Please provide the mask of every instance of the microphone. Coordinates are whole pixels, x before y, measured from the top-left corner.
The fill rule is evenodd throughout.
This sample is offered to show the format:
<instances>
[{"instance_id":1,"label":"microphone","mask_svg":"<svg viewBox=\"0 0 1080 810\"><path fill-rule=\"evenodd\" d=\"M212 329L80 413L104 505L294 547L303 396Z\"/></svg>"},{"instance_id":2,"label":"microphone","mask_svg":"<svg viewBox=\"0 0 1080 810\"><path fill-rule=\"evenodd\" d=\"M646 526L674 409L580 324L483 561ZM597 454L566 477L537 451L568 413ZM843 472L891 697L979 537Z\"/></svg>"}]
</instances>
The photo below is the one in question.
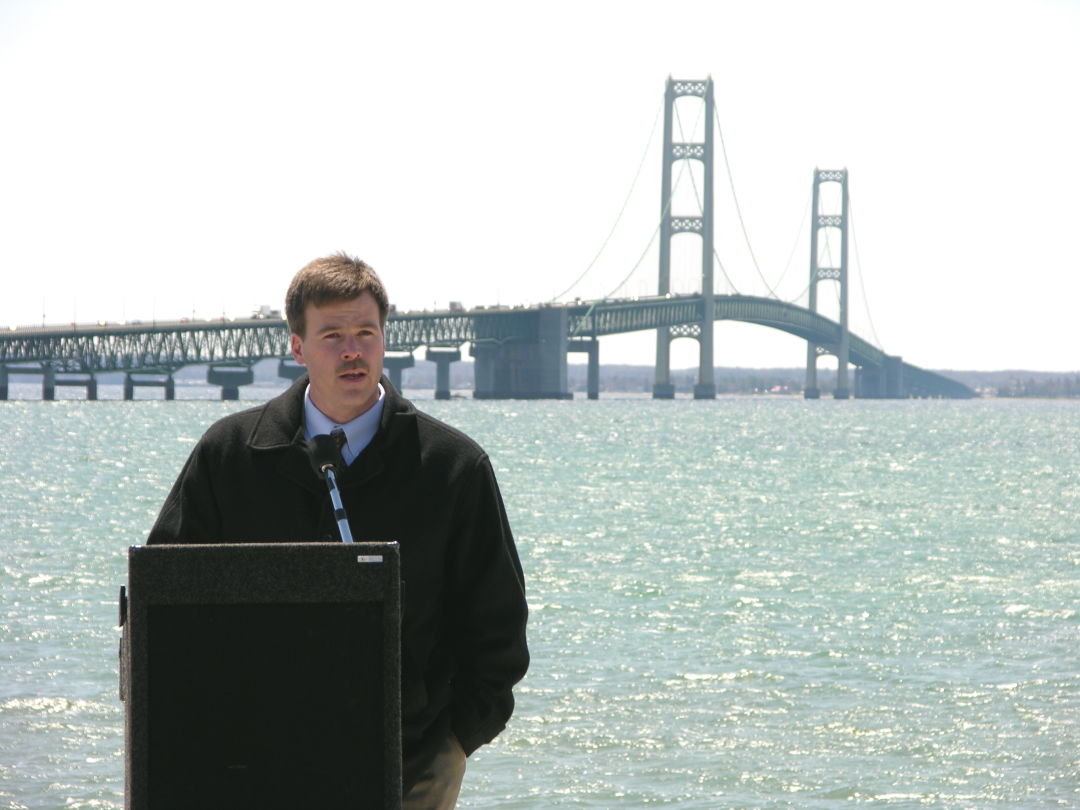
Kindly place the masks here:
<instances>
[{"instance_id":1,"label":"microphone","mask_svg":"<svg viewBox=\"0 0 1080 810\"><path fill-rule=\"evenodd\" d=\"M354 542L337 483L336 471L346 466L340 450L340 446L336 437L326 434L314 435L308 446L310 459L317 474L326 481L334 511L334 515L342 541L346 543Z\"/></svg>"}]
</instances>

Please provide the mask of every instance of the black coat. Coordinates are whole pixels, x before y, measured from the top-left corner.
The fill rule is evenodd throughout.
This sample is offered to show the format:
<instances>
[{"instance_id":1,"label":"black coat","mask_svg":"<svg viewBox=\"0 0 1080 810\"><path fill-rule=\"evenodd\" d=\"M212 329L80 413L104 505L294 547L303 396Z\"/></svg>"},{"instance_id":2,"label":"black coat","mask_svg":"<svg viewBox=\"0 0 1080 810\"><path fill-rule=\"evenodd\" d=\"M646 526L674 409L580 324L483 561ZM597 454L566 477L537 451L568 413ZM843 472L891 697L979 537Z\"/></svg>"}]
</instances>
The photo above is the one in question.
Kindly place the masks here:
<instances>
[{"instance_id":1,"label":"black coat","mask_svg":"<svg viewBox=\"0 0 1080 810\"><path fill-rule=\"evenodd\" d=\"M493 471L486 453L466 435L419 411L383 378L386 395L380 426L373 440L338 479L355 541L399 541L403 587L402 647L402 710L405 788L450 727L468 754L491 740L503 729L513 709L512 686L523 677L529 662L525 633L527 611L522 570ZM225 417L210 427L195 447L166 500L147 543L175 543L335 541L339 539L325 483L317 477L306 452L302 424L306 375L281 395L260 406Z\"/></svg>"}]
</instances>

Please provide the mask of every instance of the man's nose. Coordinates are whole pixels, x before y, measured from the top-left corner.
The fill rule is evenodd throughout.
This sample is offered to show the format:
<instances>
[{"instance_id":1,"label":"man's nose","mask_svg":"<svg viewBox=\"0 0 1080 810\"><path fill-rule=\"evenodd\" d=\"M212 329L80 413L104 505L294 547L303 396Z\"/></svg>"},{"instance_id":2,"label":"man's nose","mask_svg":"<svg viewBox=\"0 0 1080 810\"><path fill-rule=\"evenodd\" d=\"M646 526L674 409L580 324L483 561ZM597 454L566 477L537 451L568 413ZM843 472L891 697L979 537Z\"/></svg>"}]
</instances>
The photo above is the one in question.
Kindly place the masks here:
<instances>
[{"instance_id":1,"label":"man's nose","mask_svg":"<svg viewBox=\"0 0 1080 810\"><path fill-rule=\"evenodd\" d=\"M348 336L344 342L342 349L342 356L348 358L354 357L360 354L360 341L354 336Z\"/></svg>"}]
</instances>

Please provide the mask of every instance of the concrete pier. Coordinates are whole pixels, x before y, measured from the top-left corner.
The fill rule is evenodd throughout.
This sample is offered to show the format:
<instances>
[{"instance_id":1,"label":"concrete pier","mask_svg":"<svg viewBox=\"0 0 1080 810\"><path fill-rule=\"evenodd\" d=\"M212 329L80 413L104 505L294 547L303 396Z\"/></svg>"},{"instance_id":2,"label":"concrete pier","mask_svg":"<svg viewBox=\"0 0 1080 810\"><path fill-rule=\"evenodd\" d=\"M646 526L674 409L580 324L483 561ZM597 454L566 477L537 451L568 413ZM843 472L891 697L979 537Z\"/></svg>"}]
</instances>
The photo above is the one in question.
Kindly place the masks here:
<instances>
[{"instance_id":1,"label":"concrete pier","mask_svg":"<svg viewBox=\"0 0 1080 810\"><path fill-rule=\"evenodd\" d=\"M239 386L248 385L254 381L254 373L251 366L209 366L207 373L207 380L209 384L221 386L221 401L239 400Z\"/></svg>"},{"instance_id":2,"label":"concrete pier","mask_svg":"<svg viewBox=\"0 0 1080 810\"><path fill-rule=\"evenodd\" d=\"M716 387L714 382L699 382L694 385L693 393L694 399L716 399Z\"/></svg>"},{"instance_id":3,"label":"concrete pier","mask_svg":"<svg viewBox=\"0 0 1080 810\"><path fill-rule=\"evenodd\" d=\"M175 383L172 374L163 374L159 373L149 374L137 374L129 373L125 375L124 382L123 398L130 401L134 399L134 388L141 387L162 388L164 392L164 399L168 401L175 400Z\"/></svg>"},{"instance_id":4,"label":"concrete pier","mask_svg":"<svg viewBox=\"0 0 1080 810\"><path fill-rule=\"evenodd\" d=\"M87 373L85 374L76 374L60 376L54 376L52 381L53 387L52 396L47 398L55 399L55 387L59 386L64 387L78 387L85 388L87 393L86 398L89 402L98 400L98 385L96 377L93 374Z\"/></svg>"},{"instance_id":5,"label":"concrete pier","mask_svg":"<svg viewBox=\"0 0 1080 810\"><path fill-rule=\"evenodd\" d=\"M568 352L582 352L587 353L587 378L586 382L587 398L591 400L598 400L599 390L599 341L594 339L569 340L568 345Z\"/></svg>"},{"instance_id":6,"label":"concrete pier","mask_svg":"<svg viewBox=\"0 0 1080 810\"><path fill-rule=\"evenodd\" d=\"M901 356L886 355L884 369L886 381L886 397L891 398L905 398L907 395L907 389L904 378L904 366Z\"/></svg>"},{"instance_id":7,"label":"concrete pier","mask_svg":"<svg viewBox=\"0 0 1080 810\"><path fill-rule=\"evenodd\" d=\"M867 366L855 368L855 397L860 398L905 398L907 394L903 376L903 366L902 357L886 355L884 365L880 367Z\"/></svg>"},{"instance_id":8,"label":"concrete pier","mask_svg":"<svg viewBox=\"0 0 1080 810\"><path fill-rule=\"evenodd\" d=\"M415 367L415 356L411 353L396 353L386 352L383 363L385 372L393 385L400 393L403 389L402 382L402 373L404 369Z\"/></svg>"},{"instance_id":9,"label":"concrete pier","mask_svg":"<svg viewBox=\"0 0 1080 810\"><path fill-rule=\"evenodd\" d=\"M50 366L28 367L14 367L0 366L0 401L9 400L9 383L11 374L42 375L42 399L46 401L55 401L57 387L78 387L85 388L87 392L86 400L98 400L98 383L95 375L90 372L61 372Z\"/></svg>"},{"instance_id":10,"label":"concrete pier","mask_svg":"<svg viewBox=\"0 0 1080 810\"><path fill-rule=\"evenodd\" d=\"M668 382L666 383L658 382L653 384L653 390L652 395L654 399L663 399L670 400L675 398L675 384Z\"/></svg>"},{"instance_id":11,"label":"concrete pier","mask_svg":"<svg viewBox=\"0 0 1080 810\"><path fill-rule=\"evenodd\" d=\"M307 371L306 367L285 358L281 358L279 362L277 376L280 378L294 381L305 374Z\"/></svg>"},{"instance_id":12,"label":"concrete pier","mask_svg":"<svg viewBox=\"0 0 1080 810\"><path fill-rule=\"evenodd\" d=\"M449 375L450 364L461 360L461 349L455 348L429 347L426 352L425 359L436 364L436 376L435 399L440 400L447 400L451 398Z\"/></svg>"},{"instance_id":13,"label":"concrete pier","mask_svg":"<svg viewBox=\"0 0 1080 810\"><path fill-rule=\"evenodd\" d=\"M487 339L481 334L472 347L475 379L474 398L481 399L513 398L522 399L572 399L568 384L566 355L568 350L568 316L565 307L543 306L538 309L518 313L515 332L518 336L512 340Z\"/></svg>"}]
</instances>

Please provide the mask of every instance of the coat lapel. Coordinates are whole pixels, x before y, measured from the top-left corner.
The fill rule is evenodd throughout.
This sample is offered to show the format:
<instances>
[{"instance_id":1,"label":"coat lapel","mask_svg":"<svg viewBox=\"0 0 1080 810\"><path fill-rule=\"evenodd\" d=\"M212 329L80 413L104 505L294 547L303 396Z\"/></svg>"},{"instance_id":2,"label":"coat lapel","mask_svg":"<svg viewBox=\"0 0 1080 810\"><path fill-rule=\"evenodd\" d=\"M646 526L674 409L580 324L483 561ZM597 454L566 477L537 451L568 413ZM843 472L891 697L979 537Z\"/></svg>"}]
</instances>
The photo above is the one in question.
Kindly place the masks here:
<instances>
[{"instance_id":1,"label":"coat lapel","mask_svg":"<svg viewBox=\"0 0 1080 810\"><path fill-rule=\"evenodd\" d=\"M312 466L307 452L302 423L304 395L309 378L305 375L295 381L289 389L267 402L248 439L248 444L252 451L263 455L268 463L273 463L278 473L292 483L316 494L325 492L325 486Z\"/></svg>"}]
</instances>

